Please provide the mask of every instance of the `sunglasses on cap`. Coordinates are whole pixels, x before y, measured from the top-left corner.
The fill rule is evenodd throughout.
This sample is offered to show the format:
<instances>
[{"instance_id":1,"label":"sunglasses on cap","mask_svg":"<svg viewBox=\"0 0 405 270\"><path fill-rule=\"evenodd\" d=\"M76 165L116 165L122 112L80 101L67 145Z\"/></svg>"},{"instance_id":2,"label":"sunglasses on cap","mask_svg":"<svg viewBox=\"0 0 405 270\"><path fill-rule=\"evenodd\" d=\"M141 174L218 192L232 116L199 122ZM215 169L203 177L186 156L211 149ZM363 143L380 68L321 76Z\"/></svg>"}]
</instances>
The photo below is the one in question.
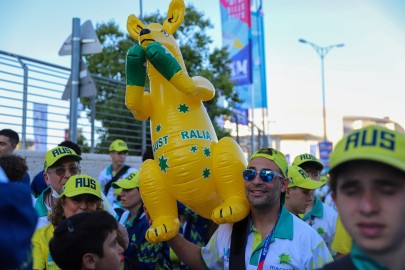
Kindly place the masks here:
<instances>
[{"instance_id":1,"label":"sunglasses on cap","mask_svg":"<svg viewBox=\"0 0 405 270\"><path fill-rule=\"evenodd\" d=\"M51 169L47 171L48 173L51 172L55 172L56 175L60 176L64 176L66 174L66 170L68 170L71 176L72 175L76 175L80 173L80 167L76 165L72 165L67 168L63 167L58 167Z\"/></svg>"},{"instance_id":2,"label":"sunglasses on cap","mask_svg":"<svg viewBox=\"0 0 405 270\"><path fill-rule=\"evenodd\" d=\"M285 177L276 172L269 169L262 169L259 174L260 178L263 182L269 183L273 181L274 177L279 177L282 179ZM257 174L257 172L253 169L246 169L244 170L243 171L243 177L245 181L251 181L255 179Z\"/></svg>"}]
</instances>

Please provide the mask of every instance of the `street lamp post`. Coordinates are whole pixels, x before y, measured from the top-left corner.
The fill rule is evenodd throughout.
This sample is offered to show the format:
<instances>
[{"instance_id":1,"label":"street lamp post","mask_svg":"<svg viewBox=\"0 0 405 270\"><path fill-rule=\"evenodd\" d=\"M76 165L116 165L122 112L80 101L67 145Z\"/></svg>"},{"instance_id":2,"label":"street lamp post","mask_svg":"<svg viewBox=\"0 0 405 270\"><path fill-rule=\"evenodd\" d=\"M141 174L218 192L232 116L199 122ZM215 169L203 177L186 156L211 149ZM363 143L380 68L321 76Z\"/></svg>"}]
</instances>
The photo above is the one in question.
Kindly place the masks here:
<instances>
[{"instance_id":1,"label":"street lamp post","mask_svg":"<svg viewBox=\"0 0 405 270\"><path fill-rule=\"evenodd\" d=\"M321 60L321 69L322 87L322 91L323 111L323 135L324 141L327 141L326 122L326 112L325 97L325 93L324 72L324 59L325 57L331 49L343 47L344 45L343 43L339 44L332 45L324 47L321 47L313 43L303 39L299 39L299 43L300 42L304 44L309 44L317 53L320 56Z\"/></svg>"}]
</instances>

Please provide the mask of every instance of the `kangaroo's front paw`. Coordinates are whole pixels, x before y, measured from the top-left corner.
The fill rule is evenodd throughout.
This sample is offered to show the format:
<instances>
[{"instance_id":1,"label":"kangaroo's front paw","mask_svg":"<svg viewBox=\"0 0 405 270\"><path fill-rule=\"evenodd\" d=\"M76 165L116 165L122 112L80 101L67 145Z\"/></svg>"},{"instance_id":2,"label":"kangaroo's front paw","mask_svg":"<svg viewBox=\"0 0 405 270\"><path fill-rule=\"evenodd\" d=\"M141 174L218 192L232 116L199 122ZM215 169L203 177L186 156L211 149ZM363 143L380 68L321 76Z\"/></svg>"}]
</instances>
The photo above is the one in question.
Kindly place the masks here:
<instances>
[{"instance_id":1,"label":"kangaroo's front paw","mask_svg":"<svg viewBox=\"0 0 405 270\"><path fill-rule=\"evenodd\" d=\"M174 56L165 46L158 42L154 42L147 45L146 50L146 57L159 73L163 76L169 81L175 74L182 70L181 66L178 61Z\"/></svg>"},{"instance_id":2,"label":"kangaroo's front paw","mask_svg":"<svg viewBox=\"0 0 405 270\"><path fill-rule=\"evenodd\" d=\"M214 222L218 224L229 223L233 223L241 220L247 216L250 210L250 205L246 198L242 198L236 197L229 199L219 206L213 210L211 218Z\"/></svg>"},{"instance_id":3,"label":"kangaroo's front paw","mask_svg":"<svg viewBox=\"0 0 405 270\"><path fill-rule=\"evenodd\" d=\"M169 240L174 237L177 233L180 227L180 222L178 218L167 217L165 218L160 218L157 220L152 222L152 224L148 230L147 231L145 237L148 242L152 244Z\"/></svg>"}]
</instances>

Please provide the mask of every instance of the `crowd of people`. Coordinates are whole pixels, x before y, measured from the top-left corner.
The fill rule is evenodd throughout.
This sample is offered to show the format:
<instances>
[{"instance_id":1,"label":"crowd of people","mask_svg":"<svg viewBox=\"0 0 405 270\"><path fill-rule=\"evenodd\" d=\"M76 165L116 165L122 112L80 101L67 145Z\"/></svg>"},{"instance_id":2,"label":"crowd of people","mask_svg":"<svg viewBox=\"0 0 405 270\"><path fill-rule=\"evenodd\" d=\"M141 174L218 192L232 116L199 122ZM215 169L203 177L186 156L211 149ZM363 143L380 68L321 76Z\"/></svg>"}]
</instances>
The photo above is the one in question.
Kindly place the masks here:
<instances>
[{"instance_id":1,"label":"crowd of people","mask_svg":"<svg viewBox=\"0 0 405 270\"><path fill-rule=\"evenodd\" d=\"M108 149L112 164L99 173L98 178L90 176L80 164L82 159L80 146L70 141L66 141L47 151L44 157L44 168L31 181L27 173L28 167L24 158L13 153L19 141L19 135L11 129L0 130L0 214L3 218L0 223L0 251L3 255L0 261L0 269L209 269L364 269L405 270L405 135L380 126L372 125L353 131L342 138L336 145L330 156L330 169L324 175L324 164L312 154L304 153L296 156L290 166L282 152L272 148L261 149L250 155L247 167L240 172L244 179L245 193L250 205L250 214L239 222L216 225L178 202L179 216L182 225L178 235L166 242L152 244L146 241L145 234L151 222L143 203L139 188L139 171L125 163L129 148L124 140L114 140ZM153 159L153 150L148 148L142 159ZM333 201L333 206L327 203L328 198Z\"/></svg>"}]
</instances>

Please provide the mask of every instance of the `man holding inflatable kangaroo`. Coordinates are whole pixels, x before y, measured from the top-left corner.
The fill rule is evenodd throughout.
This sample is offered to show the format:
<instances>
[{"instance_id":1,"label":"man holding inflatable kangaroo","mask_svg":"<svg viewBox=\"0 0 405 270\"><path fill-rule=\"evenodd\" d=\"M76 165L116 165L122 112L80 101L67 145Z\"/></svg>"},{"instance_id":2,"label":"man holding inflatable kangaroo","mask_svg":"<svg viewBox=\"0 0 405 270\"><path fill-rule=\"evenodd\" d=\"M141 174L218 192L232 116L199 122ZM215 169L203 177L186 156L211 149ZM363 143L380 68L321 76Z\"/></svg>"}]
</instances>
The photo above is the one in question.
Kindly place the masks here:
<instances>
[{"instance_id":1,"label":"man holding inflatable kangaroo","mask_svg":"<svg viewBox=\"0 0 405 270\"><path fill-rule=\"evenodd\" d=\"M179 235L167 242L179 257L183 261L192 269L312 269L321 267L326 263L333 260L325 243L317 232L300 219L292 214L283 206L289 181L287 177L288 165L286 158L281 152L271 148L267 148L258 151L251 156L247 169L242 172L245 180L245 192L251 207L250 215L242 221L232 224L221 224L216 231L206 246L201 248L189 242Z\"/></svg>"}]
</instances>

